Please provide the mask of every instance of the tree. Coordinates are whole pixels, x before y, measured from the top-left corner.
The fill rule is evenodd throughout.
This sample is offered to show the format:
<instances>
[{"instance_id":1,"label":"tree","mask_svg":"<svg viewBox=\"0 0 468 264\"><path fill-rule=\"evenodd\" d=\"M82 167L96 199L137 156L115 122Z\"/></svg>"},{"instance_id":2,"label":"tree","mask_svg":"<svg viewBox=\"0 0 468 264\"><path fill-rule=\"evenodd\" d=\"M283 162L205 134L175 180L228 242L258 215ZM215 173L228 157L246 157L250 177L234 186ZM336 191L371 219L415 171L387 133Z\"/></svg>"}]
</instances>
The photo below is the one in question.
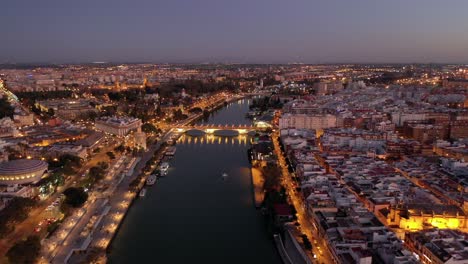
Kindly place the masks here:
<instances>
[{"instance_id":1,"label":"tree","mask_svg":"<svg viewBox=\"0 0 468 264\"><path fill-rule=\"evenodd\" d=\"M156 114L158 117L162 117L164 114L162 111L161 107L159 106L157 106L156 110Z\"/></svg>"},{"instance_id":2,"label":"tree","mask_svg":"<svg viewBox=\"0 0 468 264\"><path fill-rule=\"evenodd\" d=\"M114 153L110 151L105 154L112 160L116 158Z\"/></svg>"},{"instance_id":3,"label":"tree","mask_svg":"<svg viewBox=\"0 0 468 264\"><path fill-rule=\"evenodd\" d=\"M203 113L203 117L204 119L208 119L210 115L210 112L208 110L204 110Z\"/></svg>"},{"instance_id":4,"label":"tree","mask_svg":"<svg viewBox=\"0 0 468 264\"><path fill-rule=\"evenodd\" d=\"M105 169L106 171L109 167L108 163L104 162L100 161L102 162L98 162L97 164L101 169L105 171Z\"/></svg>"},{"instance_id":5,"label":"tree","mask_svg":"<svg viewBox=\"0 0 468 264\"><path fill-rule=\"evenodd\" d=\"M202 109L199 107L195 107L191 109L190 108L189 112L192 113L200 114L203 113L203 109Z\"/></svg>"},{"instance_id":6,"label":"tree","mask_svg":"<svg viewBox=\"0 0 468 264\"><path fill-rule=\"evenodd\" d=\"M149 123L146 123L142 125L142 128L141 126L143 132L148 133L157 133L158 131L158 130L153 124Z\"/></svg>"},{"instance_id":7,"label":"tree","mask_svg":"<svg viewBox=\"0 0 468 264\"><path fill-rule=\"evenodd\" d=\"M50 117L54 116L55 114L55 110L53 108L49 108L47 112Z\"/></svg>"},{"instance_id":8,"label":"tree","mask_svg":"<svg viewBox=\"0 0 468 264\"><path fill-rule=\"evenodd\" d=\"M47 232L49 233L49 236L54 232L57 230L61 223L60 221L54 221L56 222L52 222L47 228Z\"/></svg>"},{"instance_id":9,"label":"tree","mask_svg":"<svg viewBox=\"0 0 468 264\"><path fill-rule=\"evenodd\" d=\"M174 110L173 115L173 116L175 120L182 120L187 118L188 116L184 114L183 114L181 109L176 109L178 110Z\"/></svg>"},{"instance_id":10,"label":"tree","mask_svg":"<svg viewBox=\"0 0 468 264\"><path fill-rule=\"evenodd\" d=\"M31 110L31 111L37 115L40 115L41 113L41 109L36 106L37 105L32 105Z\"/></svg>"},{"instance_id":11,"label":"tree","mask_svg":"<svg viewBox=\"0 0 468 264\"><path fill-rule=\"evenodd\" d=\"M88 195L84 190L82 187L71 187L67 189L62 193L66 196L65 201L66 204L71 206L75 208L81 207L87 200L88 199Z\"/></svg>"},{"instance_id":12,"label":"tree","mask_svg":"<svg viewBox=\"0 0 468 264\"><path fill-rule=\"evenodd\" d=\"M88 111L86 115L87 119L92 121L96 119L98 116L98 114L94 111Z\"/></svg>"},{"instance_id":13,"label":"tree","mask_svg":"<svg viewBox=\"0 0 468 264\"><path fill-rule=\"evenodd\" d=\"M304 246L307 250L312 250L312 245L308 238L304 233L302 236L302 238Z\"/></svg>"},{"instance_id":14,"label":"tree","mask_svg":"<svg viewBox=\"0 0 468 264\"><path fill-rule=\"evenodd\" d=\"M65 155L61 155L58 159L48 160L50 167L55 168L61 168L66 166L70 166L71 168L75 168L80 167L80 166L82 163L82 159L76 156L68 154L63 154Z\"/></svg>"},{"instance_id":15,"label":"tree","mask_svg":"<svg viewBox=\"0 0 468 264\"><path fill-rule=\"evenodd\" d=\"M277 165L273 164L268 164L266 167L262 168L262 174L263 174L265 178L264 187L266 190L270 189L274 189L278 187L280 185L281 171L281 170Z\"/></svg>"},{"instance_id":16,"label":"tree","mask_svg":"<svg viewBox=\"0 0 468 264\"><path fill-rule=\"evenodd\" d=\"M39 236L29 236L26 240L20 241L14 245L8 251L6 255L10 263L35 263L39 256L41 247L40 240Z\"/></svg>"},{"instance_id":17,"label":"tree","mask_svg":"<svg viewBox=\"0 0 468 264\"><path fill-rule=\"evenodd\" d=\"M36 205L36 201L28 198L16 197L11 201L7 207L0 211L0 237L14 230L15 224L23 221L27 218L29 210Z\"/></svg>"},{"instance_id":18,"label":"tree","mask_svg":"<svg viewBox=\"0 0 468 264\"><path fill-rule=\"evenodd\" d=\"M91 167L89 171L89 177L93 179L94 181L98 181L102 179L104 176L104 171L101 167L97 166L93 166L95 167Z\"/></svg>"},{"instance_id":19,"label":"tree","mask_svg":"<svg viewBox=\"0 0 468 264\"><path fill-rule=\"evenodd\" d=\"M66 98L71 98L74 92L66 90L64 91L50 91L30 92L16 92L15 95L16 95L23 101L27 99L32 99L28 101L33 102L37 100L53 99Z\"/></svg>"},{"instance_id":20,"label":"tree","mask_svg":"<svg viewBox=\"0 0 468 264\"><path fill-rule=\"evenodd\" d=\"M117 110L117 106L106 106L102 107L102 109L101 114L105 116L111 116L116 114Z\"/></svg>"},{"instance_id":21,"label":"tree","mask_svg":"<svg viewBox=\"0 0 468 264\"><path fill-rule=\"evenodd\" d=\"M107 94L109 95L108 96L110 100L115 101L119 101L123 99L124 99L124 95L120 93L115 92L111 92Z\"/></svg>"},{"instance_id":22,"label":"tree","mask_svg":"<svg viewBox=\"0 0 468 264\"><path fill-rule=\"evenodd\" d=\"M114 148L114 150L121 153L125 151L125 146L122 144Z\"/></svg>"},{"instance_id":23,"label":"tree","mask_svg":"<svg viewBox=\"0 0 468 264\"><path fill-rule=\"evenodd\" d=\"M13 118L14 110L14 109L5 97L1 97L3 98L0 98L0 119L6 117L8 117Z\"/></svg>"},{"instance_id":24,"label":"tree","mask_svg":"<svg viewBox=\"0 0 468 264\"><path fill-rule=\"evenodd\" d=\"M89 253L86 257L86 263L97 264L101 263L105 263L104 258L105 260L105 252L97 248L94 247L89 249Z\"/></svg>"},{"instance_id":25,"label":"tree","mask_svg":"<svg viewBox=\"0 0 468 264\"><path fill-rule=\"evenodd\" d=\"M76 173L78 171L69 164L65 164L67 165L63 166L62 170L61 170L64 174L70 176L68 175L72 175Z\"/></svg>"}]
</instances>

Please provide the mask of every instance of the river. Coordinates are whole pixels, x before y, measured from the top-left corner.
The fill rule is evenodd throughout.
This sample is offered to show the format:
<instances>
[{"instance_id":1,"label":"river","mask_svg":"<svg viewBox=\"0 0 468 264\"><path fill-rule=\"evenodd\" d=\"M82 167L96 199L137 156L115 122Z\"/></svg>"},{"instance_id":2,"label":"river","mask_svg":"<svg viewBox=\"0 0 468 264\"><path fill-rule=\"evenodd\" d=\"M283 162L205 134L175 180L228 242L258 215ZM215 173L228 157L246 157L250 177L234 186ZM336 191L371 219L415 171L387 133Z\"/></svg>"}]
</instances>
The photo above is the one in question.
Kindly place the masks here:
<instances>
[{"instance_id":1,"label":"river","mask_svg":"<svg viewBox=\"0 0 468 264\"><path fill-rule=\"evenodd\" d=\"M193 137L184 134L178 141L176 155L170 162L171 167L167 176L158 180L154 186L148 188L146 196L135 201L121 227L113 243L109 257L110 263L243 263L281 263L272 241L267 235L261 216L254 206L249 163L247 159L248 137L242 136L229 138L207 135L200 137ZM248 108L249 100L245 99L230 104L213 113L206 123L217 124L249 124L250 120L245 118ZM224 181L221 176L224 171L229 175Z\"/></svg>"}]
</instances>

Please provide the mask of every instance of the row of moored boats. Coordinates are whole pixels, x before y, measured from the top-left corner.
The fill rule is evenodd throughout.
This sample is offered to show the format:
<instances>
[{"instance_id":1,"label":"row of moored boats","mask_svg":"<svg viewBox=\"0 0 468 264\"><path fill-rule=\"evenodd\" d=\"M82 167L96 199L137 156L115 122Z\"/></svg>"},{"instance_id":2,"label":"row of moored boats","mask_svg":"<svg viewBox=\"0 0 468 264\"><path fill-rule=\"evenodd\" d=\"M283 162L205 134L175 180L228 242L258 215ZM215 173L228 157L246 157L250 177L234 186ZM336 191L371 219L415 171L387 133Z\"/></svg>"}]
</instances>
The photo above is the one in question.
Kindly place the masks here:
<instances>
[{"instance_id":1,"label":"row of moored boats","mask_svg":"<svg viewBox=\"0 0 468 264\"><path fill-rule=\"evenodd\" d=\"M154 171L151 175L149 175L146 181L146 185L149 186L150 186L154 185L159 177L162 177L167 175L169 167L169 163L167 162L162 162L158 169ZM141 197L145 196L146 192L146 188L144 188L140 191L139 196Z\"/></svg>"},{"instance_id":2,"label":"row of moored boats","mask_svg":"<svg viewBox=\"0 0 468 264\"><path fill-rule=\"evenodd\" d=\"M146 183L147 186L151 186L154 185L159 177L167 176L170 165L167 161L163 161L157 169L147 178ZM166 153L166 157L171 157L175 154L176 148L175 146L171 146ZM139 195L140 197L144 197L145 196L147 191L145 187L140 191Z\"/></svg>"}]
</instances>

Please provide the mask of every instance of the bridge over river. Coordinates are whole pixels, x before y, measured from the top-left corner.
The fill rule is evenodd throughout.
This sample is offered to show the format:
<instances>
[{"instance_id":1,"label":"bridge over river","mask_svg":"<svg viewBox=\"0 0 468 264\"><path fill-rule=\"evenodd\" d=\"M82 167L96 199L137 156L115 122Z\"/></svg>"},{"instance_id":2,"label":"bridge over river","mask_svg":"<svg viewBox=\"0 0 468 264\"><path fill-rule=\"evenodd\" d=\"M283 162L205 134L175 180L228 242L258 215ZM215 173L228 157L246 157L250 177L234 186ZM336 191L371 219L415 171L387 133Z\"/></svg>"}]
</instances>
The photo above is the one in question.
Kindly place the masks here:
<instances>
[{"instance_id":1,"label":"bridge over river","mask_svg":"<svg viewBox=\"0 0 468 264\"><path fill-rule=\"evenodd\" d=\"M239 134L241 130L249 131L254 129L246 115L249 111L250 99L242 99L227 105L212 113L207 120L197 122L197 125L177 124L172 126L172 132L186 132L177 143L177 152L170 162L168 176L162 178L153 186L148 186L145 197L134 202L112 243L108 263L221 263L225 264L254 263L280 264L281 260L266 230L262 215L255 207L253 195L251 173L247 153L249 146L249 137L245 134L237 136L223 137L222 132L229 134ZM224 180L221 175L225 172L230 176ZM213 130L213 134L205 133Z\"/></svg>"},{"instance_id":2,"label":"bridge over river","mask_svg":"<svg viewBox=\"0 0 468 264\"><path fill-rule=\"evenodd\" d=\"M190 131L201 131L208 134L216 134L216 132L223 131L235 131L239 134L246 134L251 131L253 131L257 128L252 125L222 125L204 124L200 124L198 125L189 125L177 127L176 130L177 132L184 133Z\"/></svg>"}]
</instances>

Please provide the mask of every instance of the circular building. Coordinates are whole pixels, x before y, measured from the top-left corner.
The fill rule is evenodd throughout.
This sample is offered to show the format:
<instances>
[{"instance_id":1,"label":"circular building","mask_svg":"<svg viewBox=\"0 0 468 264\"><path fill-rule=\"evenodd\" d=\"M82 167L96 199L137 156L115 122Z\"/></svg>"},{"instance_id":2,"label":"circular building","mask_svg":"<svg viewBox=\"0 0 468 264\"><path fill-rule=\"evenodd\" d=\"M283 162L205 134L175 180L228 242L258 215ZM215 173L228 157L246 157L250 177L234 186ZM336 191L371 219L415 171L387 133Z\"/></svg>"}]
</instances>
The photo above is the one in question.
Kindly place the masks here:
<instances>
[{"instance_id":1,"label":"circular building","mask_svg":"<svg viewBox=\"0 0 468 264\"><path fill-rule=\"evenodd\" d=\"M39 160L19 159L0 163L0 185L26 184L34 183L40 180L42 176L46 173L48 169L48 165L46 162Z\"/></svg>"}]
</instances>

